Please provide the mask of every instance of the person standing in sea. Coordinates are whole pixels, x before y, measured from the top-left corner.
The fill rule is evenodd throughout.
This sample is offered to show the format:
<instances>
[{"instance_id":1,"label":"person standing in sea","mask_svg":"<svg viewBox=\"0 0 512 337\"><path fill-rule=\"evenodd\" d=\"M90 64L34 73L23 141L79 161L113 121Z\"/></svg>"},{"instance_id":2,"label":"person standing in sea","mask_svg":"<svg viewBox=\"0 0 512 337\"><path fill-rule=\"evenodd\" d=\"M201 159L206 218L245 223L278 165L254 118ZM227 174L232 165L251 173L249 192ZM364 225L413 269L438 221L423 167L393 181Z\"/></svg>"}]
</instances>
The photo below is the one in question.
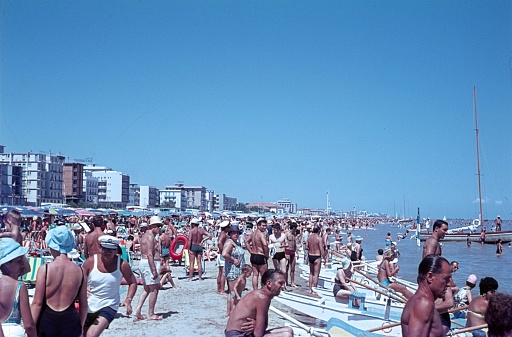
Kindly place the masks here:
<instances>
[{"instance_id":1,"label":"person standing in sea","mask_svg":"<svg viewBox=\"0 0 512 337\"><path fill-rule=\"evenodd\" d=\"M495 231L497 232L501 232L502 230L502 221L500 217L500 216L499 214L495 220L494 219L495 227Z\"/></svg>"}]
</instances>

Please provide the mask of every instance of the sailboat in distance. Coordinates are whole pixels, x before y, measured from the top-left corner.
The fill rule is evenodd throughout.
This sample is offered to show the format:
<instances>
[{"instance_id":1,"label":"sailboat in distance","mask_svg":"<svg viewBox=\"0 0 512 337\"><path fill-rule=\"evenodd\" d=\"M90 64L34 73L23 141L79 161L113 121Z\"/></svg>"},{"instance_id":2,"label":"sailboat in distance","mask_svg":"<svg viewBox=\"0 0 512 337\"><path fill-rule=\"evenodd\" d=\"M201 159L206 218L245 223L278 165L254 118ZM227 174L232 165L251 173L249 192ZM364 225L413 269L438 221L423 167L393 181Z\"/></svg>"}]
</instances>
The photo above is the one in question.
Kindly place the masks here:
<instances>
[{"instance_id":1,"label":"sailboat in distance","mask_svg":"<svg viewBox=\"0 0 512 337\"><path fill-rule=\"evenodd\" d=\"M474 109L476 140L477 169L478 185L479 214L478 219L474 219L472 225L448 230L447 234L445 236L441 241L466 241L469 233L471 242L480 242L480 233L476 232L477 228L483 225L483 215L481 183L480 155L479 142L479 135L478 120L476 98L476 86L474 86ZM499 232L486 232L485 239L485 243L496 244L500 238L503 243L512 242L512 231L501 231ZM428 234L422 232L419 240L424 241L428 238Z\"/></svg>"}]
</instances>

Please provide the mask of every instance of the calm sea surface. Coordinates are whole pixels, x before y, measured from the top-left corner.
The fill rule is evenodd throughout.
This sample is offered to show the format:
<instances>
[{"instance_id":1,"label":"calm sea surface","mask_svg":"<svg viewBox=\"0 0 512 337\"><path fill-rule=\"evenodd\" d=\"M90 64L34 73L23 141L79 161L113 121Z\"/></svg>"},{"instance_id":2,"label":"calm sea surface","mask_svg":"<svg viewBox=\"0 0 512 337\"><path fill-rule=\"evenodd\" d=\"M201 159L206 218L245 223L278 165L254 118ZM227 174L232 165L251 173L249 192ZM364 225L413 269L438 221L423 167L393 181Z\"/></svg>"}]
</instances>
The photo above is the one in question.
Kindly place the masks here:
<instances>
[{"instance_id":1,"label":"calm sea surface","mask_svg":"<svg viewBox=\"0 0 512 337\"><path fill-rule=\"evenodd\" d=\"M450 262L454 260L459 261L459 270L453 274L453 279L457 286L461 287L465 285L465 281L470 274L475 274L480 282L481 277L493 277L498 281L499 285L498 291L512 294L512 248L508 248L508 244L503 245L503 255L499 256L495 255L496 247L494 244L482 244L473 242L471 248L467 248L466 242L443 242L443 256ZM423 242L421 242L421 246L417 247L415 239L410 239L414 233L410 231L408 237L399 241L397 239L397 233L405 233L405 229L389 224L380 224L373 230L369 229L358 230L352 231L353 236L363 236L362 246L364 250L363 254L367 260L374 260L379 248L385 248L385 235L390 232L401 254L399 262L400 270L398 276L407 280L415 282L417 274L417 270L418 266L421 261ZM502 230L512 230L511 224L504 224ZM478 295L478 283L477 286L473 291L473 295ZM346 235L344 235L344 241L346 244ZM490 226L486 229L490 231Z\"/></svg>"}]
</instances>

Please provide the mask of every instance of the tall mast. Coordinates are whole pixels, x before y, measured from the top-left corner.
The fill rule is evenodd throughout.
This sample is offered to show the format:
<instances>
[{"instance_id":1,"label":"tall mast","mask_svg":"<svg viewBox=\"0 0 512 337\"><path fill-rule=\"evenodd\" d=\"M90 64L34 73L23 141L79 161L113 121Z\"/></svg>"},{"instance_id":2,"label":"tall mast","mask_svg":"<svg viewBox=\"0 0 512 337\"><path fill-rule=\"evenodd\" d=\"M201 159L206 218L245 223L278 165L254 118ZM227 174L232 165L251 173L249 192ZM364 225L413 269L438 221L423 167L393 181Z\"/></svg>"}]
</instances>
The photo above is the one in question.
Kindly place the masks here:
<instances>
[{"instance_id":1,"label":"tall mast","mask_svg":"<svg viewBox=\"0 0 512 337\"><path fill-rule=\"evenodd\" d=\"M483 226L483 220L482 203L481 182L480 160L479 149L479 137L478 119L477 114L476 93L476 86L474 86L474 108L475 120L476 142L477 164L478 187L479 195L479 217L480 225Z\"/></svg>"}]
</instances>

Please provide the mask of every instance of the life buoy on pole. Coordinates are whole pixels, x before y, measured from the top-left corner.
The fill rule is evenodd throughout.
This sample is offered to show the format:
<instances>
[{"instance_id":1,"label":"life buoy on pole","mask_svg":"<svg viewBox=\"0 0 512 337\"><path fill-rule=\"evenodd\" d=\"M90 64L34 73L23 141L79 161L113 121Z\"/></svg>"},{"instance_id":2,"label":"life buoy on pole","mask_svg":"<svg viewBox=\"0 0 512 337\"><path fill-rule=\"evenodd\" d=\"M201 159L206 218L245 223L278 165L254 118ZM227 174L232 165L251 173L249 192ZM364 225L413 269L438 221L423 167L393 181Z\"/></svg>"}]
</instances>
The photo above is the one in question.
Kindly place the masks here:
<instances>
[{"instance_id":1,"label":"life buoy on pole","mask_svg":"<svg viewBox=\"0 0 512 337\"><path fill-rule=\"evenodd\" d=\"M170 254L171 258L175 261L179 261L182 259L183 251L188 248L188 239L186 236L182 235L177 235L177 236L172 242L170 248Z\"/></svg>"}]
</instances>

